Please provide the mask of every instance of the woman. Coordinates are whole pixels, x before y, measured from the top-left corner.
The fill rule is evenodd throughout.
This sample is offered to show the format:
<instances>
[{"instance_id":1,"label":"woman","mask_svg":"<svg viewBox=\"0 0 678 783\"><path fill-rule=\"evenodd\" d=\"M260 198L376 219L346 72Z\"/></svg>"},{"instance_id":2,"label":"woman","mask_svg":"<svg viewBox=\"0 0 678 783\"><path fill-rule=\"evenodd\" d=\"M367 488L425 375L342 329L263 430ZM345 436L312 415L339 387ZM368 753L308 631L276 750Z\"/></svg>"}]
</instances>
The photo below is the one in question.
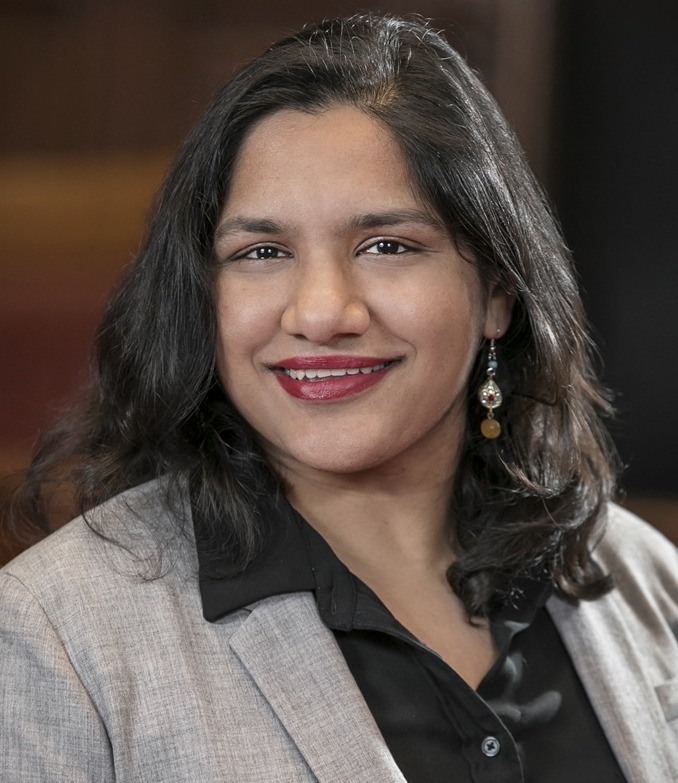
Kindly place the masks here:
<instances>
[{"instance_id":1,"label":"woman","mask_svg":"<svg viewBox=\"0 0 678 783\"><path fill-rule=\"evenodd\" d=\"M130 781L669 781L676 773L676 666L676 553L658 534L609 503L614 483L610 446L599 418L608 408L591 367L581 308L567 252L515 141L491 98L455 52L426 25L391 18L355 17L321 24L277 45L234 77L210 106L166 179L144 247L112 298L98 335L98 373L89 399L39 450L14 514L43 519L45 487L68 464L86 513L6 567L2 574L3 718L0 769L9 780Z\"/></svg>"}]
</instances>

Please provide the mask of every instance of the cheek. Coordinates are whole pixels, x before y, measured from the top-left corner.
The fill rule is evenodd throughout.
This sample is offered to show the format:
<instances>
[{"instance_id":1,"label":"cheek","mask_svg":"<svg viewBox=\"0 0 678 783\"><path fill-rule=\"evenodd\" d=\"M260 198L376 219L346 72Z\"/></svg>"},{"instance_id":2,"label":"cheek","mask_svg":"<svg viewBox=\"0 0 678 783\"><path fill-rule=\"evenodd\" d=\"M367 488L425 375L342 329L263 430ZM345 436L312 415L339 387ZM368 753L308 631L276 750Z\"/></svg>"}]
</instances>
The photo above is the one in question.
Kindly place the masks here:
<instances>
[{"instance_id":1,"label":"cheek","mask_svg":"<svg viewBox=\"0 0 678 783\"><path fill-rule=\"evenodd\" d=\"M217 306L218 352L224 359L246 355L270 336L274 332L279 321L276 304L260 289L253 290L250 286L236 285L227 280L219 284L217 290Z\"/></svg>"},{"instance_id":2,"label":"cheek","mask_svg":"<svg viewBox=\"0 0 678 783\"><path fill-rule=\"evenodd\" d=\"M406 292L386 292L380 303L379 311L387 315L390 329L415 347L420 357L432 361L444 361L445 365L456 366L469 353L474 354L481 341L485 318L485 306L481 288L472 270L447 270L442 274L408 287Z\"/></svg>"},{"instance_id":3,"label":"cheek","mask_svg":"<svg viewBox=\"0 0 678 783\"><path fill-rule=\"evenodd\" d=\"M239 387L238 379L246 380L247 374L252 365L251 358L254 351L263 338L266 320L263 309L255 304L256 300L246 290L221 282L217 289L217 320L216 365L218 374L225 389L231 397L238 396L235 385Z\"/></svg>"}]
</instances>

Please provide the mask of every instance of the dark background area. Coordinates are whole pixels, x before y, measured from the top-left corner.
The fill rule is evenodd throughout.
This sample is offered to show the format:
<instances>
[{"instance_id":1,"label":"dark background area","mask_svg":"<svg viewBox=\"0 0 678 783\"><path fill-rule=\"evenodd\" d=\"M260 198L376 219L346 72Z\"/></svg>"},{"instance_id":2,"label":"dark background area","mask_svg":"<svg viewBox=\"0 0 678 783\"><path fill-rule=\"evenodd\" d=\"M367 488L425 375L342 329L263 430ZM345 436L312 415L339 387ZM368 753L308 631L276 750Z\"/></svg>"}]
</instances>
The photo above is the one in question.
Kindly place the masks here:
<instances>
[{"instance_id":1,"label":"dark background area","mask_svg":"<svg viewBox=\"0 0 678 783\"><path fill-rule=\"evenodd\" d=\"M616 0L458 0L374 3L255 0L244 4L207 0L0 0L0 300L0 472L22 468L36 435L86 379L91 338L108 290L134 252L143 228L144 215L171 156L213 92L235 69L282 35L320 17L368 9L430 16L481 73L517 130L534 167L553 198L578 265L607 383L618 392L619 418L612 426L627 468L624 484L634 505L663 527L678 521L674 459L678 430L672 402L678 383L675 312L678 278L673 234L677 216L678 55L669 2Z\"/></svg>"},{"instance_id":2,"label":"dark background area","mask_svg":"<svg viewBox=\"0 0 678 783\"><path fill-rule=\"evenodd\" d=\"M582 277L590 316L595 326L608 384L617 391L619 418L613 429L627 468L624 482L630 493L678 495L676 460L672 458L673 444L678 443L678 419L672 412L673 391L678 389L678 329L676 317L678 297L678 253L675 234L678 217L678 48L673 20L675 8L669 2L562 2L560 16L557 124L552 192Z\"/></svg>"}]
</instances>

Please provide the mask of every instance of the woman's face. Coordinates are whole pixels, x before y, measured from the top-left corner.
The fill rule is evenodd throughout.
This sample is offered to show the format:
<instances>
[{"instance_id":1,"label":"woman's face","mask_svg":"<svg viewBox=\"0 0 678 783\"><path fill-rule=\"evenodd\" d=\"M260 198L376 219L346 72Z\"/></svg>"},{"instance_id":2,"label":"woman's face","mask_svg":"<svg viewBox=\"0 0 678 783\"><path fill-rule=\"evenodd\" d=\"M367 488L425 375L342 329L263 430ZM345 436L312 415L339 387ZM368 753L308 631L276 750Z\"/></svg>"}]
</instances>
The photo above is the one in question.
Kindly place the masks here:
<instances>
[{"instance_id":1,"label":"woman's face","mask_svg":"<svg viewBox=\"0 0 678 783\"><path fill-rule=\"evenodd\" d=\"M215 237L215 253L219 266L216 282L218 317L217 366L225 390L245 419L257 430L272 461L285 474L311 469L345 474L384 466L401 467L403 459L454 461L464 429L466 380L483 336L491 337L508 326L510 307L507 295L495 292L485 296L474 265L462 257L439 219L424 205L412 187L403 157L388 130L354 107L337 107L316 115L283 110L256 125L243 144Z\"/></svg>"}]
</instances>

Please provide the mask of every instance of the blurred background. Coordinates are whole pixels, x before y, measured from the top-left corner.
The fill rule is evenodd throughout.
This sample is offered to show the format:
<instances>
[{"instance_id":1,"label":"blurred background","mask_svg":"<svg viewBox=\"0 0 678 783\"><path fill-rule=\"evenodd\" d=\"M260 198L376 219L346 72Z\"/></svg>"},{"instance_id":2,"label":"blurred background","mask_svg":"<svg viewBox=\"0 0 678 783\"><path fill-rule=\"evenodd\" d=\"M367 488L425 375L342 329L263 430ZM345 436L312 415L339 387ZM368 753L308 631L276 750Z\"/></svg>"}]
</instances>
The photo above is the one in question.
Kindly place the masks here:
<instances>
[{"instance_id":1,"label":"blurred background","mask_svg":"<svg viewBox=\"0 0 678 783\"><path fill-rule=\"evenodd\" d=\"M5 475L25 465L36 437L85 382L93 333L109 288L133 256L143 230L145 214L170 159L214 90L238 67L285 33L327 16L366 9L430 17L481 74L519 134L533 166L553 199L576 259L607 383L617 392L618 417L612 428L627 469L623 478L627 504L678 540L678 488L676 481L677 416L673 404L678 389L676 307L678 296L678 263L674 231L678 216L678 52L669 2L626 0L384 0L380 3L313 0L45 0L0 0L0 86L3 106L0 122L0 473Z\"/></svg>"}]
</instances>

